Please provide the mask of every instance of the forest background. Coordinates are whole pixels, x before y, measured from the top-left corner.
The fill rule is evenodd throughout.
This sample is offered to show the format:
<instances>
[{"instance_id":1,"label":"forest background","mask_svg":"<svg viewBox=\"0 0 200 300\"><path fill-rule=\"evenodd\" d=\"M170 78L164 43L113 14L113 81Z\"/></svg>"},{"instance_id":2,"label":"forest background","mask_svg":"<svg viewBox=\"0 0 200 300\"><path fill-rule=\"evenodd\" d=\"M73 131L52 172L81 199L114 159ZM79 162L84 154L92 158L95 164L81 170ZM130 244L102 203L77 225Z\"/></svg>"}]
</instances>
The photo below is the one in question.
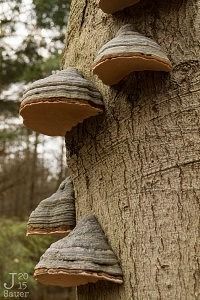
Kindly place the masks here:
<instances>
[{"instance_id":1,"label":"forest background","mask_svg":"<svg viewBox=\"0 0 200 300\"><path fill-rule=\"evenodd\" d=\"M0 224L1 228L0 235L0 299L4 299L4 283L9 284L11 272L22 273L28 273L27 288L29 295L28 299L69 299L73 299L73 291L56 288L46 288L36 283L32 276L34 267L40 256L53 240L48 238L26 238L26 222L29 215L39 202L53 193L66 175L64 140L60 138L50 138L34 132L24 127L18 113L21 96L28 83L51 74L52 70L60 69L60 61L64 44L64 34L66 30L70 1L66 0L1 0L0 7L0 126ZM18 290L17 282L14 289Z\"/></svg>"}]
</instances>

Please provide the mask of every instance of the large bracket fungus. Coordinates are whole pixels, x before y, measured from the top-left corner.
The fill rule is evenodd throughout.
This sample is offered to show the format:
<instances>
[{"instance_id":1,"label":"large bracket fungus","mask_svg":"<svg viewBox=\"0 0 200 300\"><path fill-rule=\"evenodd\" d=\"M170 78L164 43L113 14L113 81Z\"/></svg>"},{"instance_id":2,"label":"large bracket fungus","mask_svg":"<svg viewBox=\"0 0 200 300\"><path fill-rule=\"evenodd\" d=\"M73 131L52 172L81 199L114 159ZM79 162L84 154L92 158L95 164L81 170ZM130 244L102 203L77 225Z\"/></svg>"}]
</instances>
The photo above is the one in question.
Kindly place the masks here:
<instances>
[{"instance_id":1,"label":"large bracket fungus","mask_svg":"<svg viewBox=\"0 0 200 300\"><path fill-rule=\"evenodd\" d=\"M116 37L107 43L100 49L94 62L93 73L98 75L98 76L105 84L109 85L113 85L118 83L125 77L131 73L135 71L143 71L147 70L158 71L163 71L168 72L172 70L172 66L168 58L164 52L158 44L153 40L133 31L132 25L129 24L124 26L117 32Z\"/></svg>"},{"instance_id":2,"label":"large bracket fungus","mask_svg":"<svg viewBox=\"0 0 200 300\"><path fill-rule=\"evenodd\" d=\"M27 235L40 234L38 235L47 234L66 235L75 227L76 223L75 202L73 185L72 181L70 177L68 177L61 183L57 191L50 197L40 202L36 209L30 215L27 227Z\"/></svg>"},{"instance_id":3,"label":"large bracket fungus","mask_svg":"<svg viewBox=\"0 0 200 300\"><path fill-rule=\"evenodd\" d=\"M118 262L117 258L108 244L107 240L97 220L93 215L82 219L68 236L52 244L42 256L39 263L36 266L34 276L39 282L48 285L56 285L65 287L69 287L83 285L89 283L94 283L100 280L105 280L120 284L123 282L122 277L122 272Z\"/></svg>"},{"instance_id":4,"label":"large bracket fungus","mask_svg":"<svg viewBox=\"0 0 200 300\"><path fill-rule=\"evenodd\" d=\"M99 7L106 13L107 13L111 14L130 6L131 6L139 2L141 0L109 0L111 1L105 0L100 0L99 3Z\"/></svg>"},{"instance_id":5,"label":"large bracket fungus","mask_svg":"<svg viewBox=\"0 0 200 300\"><path fill-rule=\"evenodd\" d=\"M24 124L29 128L37 132L52 136L65 136L66 132L71 130L75 126L83 121L83 120L96 115L102 112L104 107L101 94L100 93L89 80L85 79L77 69L70 67L66 69L55 73L43 79L33 82L25 92L23 96L20 109L20 113L23 118Z\"/></svg>"}]
</instances>

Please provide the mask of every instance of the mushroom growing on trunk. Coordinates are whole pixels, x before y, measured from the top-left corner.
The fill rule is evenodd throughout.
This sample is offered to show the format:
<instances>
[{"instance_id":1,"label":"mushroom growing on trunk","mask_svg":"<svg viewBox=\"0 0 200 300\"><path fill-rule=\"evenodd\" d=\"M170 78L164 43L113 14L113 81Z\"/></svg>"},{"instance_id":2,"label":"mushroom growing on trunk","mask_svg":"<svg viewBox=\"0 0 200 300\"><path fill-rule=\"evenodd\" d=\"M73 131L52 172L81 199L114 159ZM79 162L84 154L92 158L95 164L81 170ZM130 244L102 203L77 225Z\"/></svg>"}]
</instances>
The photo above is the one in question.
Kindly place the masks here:
<instances>
[{"instance_id":1,"label":"mushroom growing on trunk","mask_svg":"<svg viewBox=\"0 0 200 300\"><path fill-rule=\"evenodd\" d=\"M43 79L38 80L31 84L24 94L22 100L20 108L20 113L23 118L24 125L37 132L52 136L65 136L66 132L70 130L79 123L83 122L83 120L96 115L102 112L104 107L101 94L100 93L89 80L85 79L78 70L72 67L66 69L55 73Z\"/></svg>"},{"instance_id":2,"label":"mushroom growing on trunk","mask_svg":"<svg viewBox=\"0 0 200 300\"><path fill-rule=\"evenodd\" d=\"M70 177L68 177L61 183L57 191L53 195L46 199L41 201L35 210L31 214L28 221L27 228L27 235L45 235L49 234L56 235L68 235L70 231L74 228L76 224L75 201L73 185L72 181Z\"/></svg>"},{"instance_id":3,"label":"mushroom growing on trunk","mask_svg":"<svg viewBox=\"0 0 200 300\"><path fill-rule=\"evenodd\" d=\"M54 285L66 287L70 287L82 285L89 283L94 283L100 280L105 280L120 284L123 282L122 277L122 271L119 265L117 258L108 244L107 240L95 216L89 216L82 219L68 236L52 244L42 256L39 263L36 266L34 276L39 282L48 285Z\"/></svg>"},{"instance_id":4,"label":"mushroom growing on trunk","mask_svg":"<svg viewBox=\"0 0 200 300\"><path fill-rule=\"evenodd\" d=\"M105 0L100 0L99 3L99 7L106 13L107 13L111 14L116 12L125 8L133 5L139 2L141 0L109 0L111 1Z\"/></svg>"},{"instance_id":5,"label":"mushroom growing on trunk","mask_svg":"<svg viewBox=\"0 0 200 300\"><path fill-rule=\"evenodd\" d=\"M122 27L117 33L115 38L108 42L100 49L94 62L93 73L98 75L98 76L105 84L109 85L113 85L118 83L125 77L131 73L135 71L143 71L147 70L156 71L163 71L168 72L172 70L172 66L166 54L156 42L149 38L144 36L139 33L133 31L132 25L129 24Z\"/></svg>"}]
</instances>

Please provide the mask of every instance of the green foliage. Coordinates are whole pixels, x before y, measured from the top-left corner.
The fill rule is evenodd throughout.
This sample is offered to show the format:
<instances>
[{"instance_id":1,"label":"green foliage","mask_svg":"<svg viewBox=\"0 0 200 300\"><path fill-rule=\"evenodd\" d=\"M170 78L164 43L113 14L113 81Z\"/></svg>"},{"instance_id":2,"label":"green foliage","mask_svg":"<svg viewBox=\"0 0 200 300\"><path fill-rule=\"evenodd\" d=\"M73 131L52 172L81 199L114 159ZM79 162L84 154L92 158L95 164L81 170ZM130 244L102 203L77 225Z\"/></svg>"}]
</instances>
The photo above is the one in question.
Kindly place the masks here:
<instances>
[{"instance_id":1,"label":"green foliage","mask_svg":"<svg viewBox=\"0 0 200 300\"><path fill-rule=\"evenodd\" d=\"M26 225L24 222L20 222L16 220L6 219L0 219L0 225L1 229L0 234L0 283L10 283L10 277L9 273L28 273L29 277L27 281L28 291L37 290L37 284L32 275L33 275L34 268L38 261L40 257L49 246L54 239L47 237L26 237ZM0 292L0 297L2 297L3 290L1 287Z\"/></svg>"},{"instance_id":2,"label":"green foliage","mask_svg":"<svg viewBox=\"0 0 200 300\"><path fill-rule=\"evenodd\" d=\"M56 53L45 59L38 59L35 63L31 64L25 68L24 68L23 72L19 77L18 75L18 80L21 81L29 82L46 76L51 74L52 70L56 70L60 68L60 57L58 53Z\"/></svg>"},{"instance_id":3,"label":"green foliage","mask_svg":"<svg viewBox=\"0 0 200 300\"><path fill-rule=\"evenodd\" d=\"M61 30L66 24L66 12L69 10L70 2L69 0L50 0L46 1L40 0L33 0L34 8L35 6L37 25L40 27L46 28L59 27Z\"/></svg>"},{"instance_id":4,"label":"green foliage","mask_svg":"<svg viewBox=\"0 0 200 300\"><path fill-rule=\"evenodd\" d=\"M52 70L59 69L60 67L60 56L56 50L52 55L44 59L43 57L37 54L37 49L36 45L32 44L32 46L30 41L25 49L16 52L17 58L15 59L11 58L7 56L3 58L2 53L0 47L0 60L2 60L2 64L0 74L0 80L1 84L0 89L12 83L25 81L23 82L29 82L50 74Z\"/></svg>"},{"instance_id":5,"label":"green foliage","mask_svg":"<svg viewBox=\"0 0 200 300\"><path fill-rule=\"evenodd\" d=\"M0 71L0 91L5 87L11 83L13 83L19 81L18 79L23 72L27 65L24 60L24 59L21 58L20 55L16 58L13 57L8 54L3 47L0 47L0 66L1 64Z\"/></svg>"},{"instance_id":6,"label":"green foliage","mask_svg":"<svg viewBox=\"0 0 200 300\"><path fill-rule=\"evenodd\" d=\"M5 129L1 130L0 133L0 143L2 139L3 142L4 141L11 141L17 138L19 134L19 131L17 127L17 130L13 131L15 130Z\"/></svg>"},{"instance_id":7,"label":"green foliage","mask_svg":"<svg viewBox=\"0 0 200 300\"><path fill-rule=\"evenodd\" d=\"M19 17L24 9L25 1L19 0L2 0L2 4L9 4L9 10L2 12L1 19L1 27L0 40L1 44L0 51L0 91L6 88L9 84L22 81L27 82L35 80L42 77L44 75L48 75L52 68L59 68L58 42L63 45L64 35L64 28L67 22L66 20L70 2L69 0L32 0L33 5L26 14L30 14L30 21L24 23L24 28L28 31L28 35L25 35L17 50L13 49L11 44L4 38L16 37L18 40L19 28L19 23L21 27L23 22ZM42 30L50 30L52 31L50 44L45 37ZM44 50L46 54L43 55Z\"/></svg>"},{"instance_id":8,"label":"green foliage","mask_svg":"<svg viewBox=\"0 0 200 300\"><path fill-rule=\"evenodd\" d=\"M19 108L19 102L13 101L5 101L1 99L0 100L0 116L3 115L6 117L13 116L18 116Z\"/></svg>"}]
</instances>

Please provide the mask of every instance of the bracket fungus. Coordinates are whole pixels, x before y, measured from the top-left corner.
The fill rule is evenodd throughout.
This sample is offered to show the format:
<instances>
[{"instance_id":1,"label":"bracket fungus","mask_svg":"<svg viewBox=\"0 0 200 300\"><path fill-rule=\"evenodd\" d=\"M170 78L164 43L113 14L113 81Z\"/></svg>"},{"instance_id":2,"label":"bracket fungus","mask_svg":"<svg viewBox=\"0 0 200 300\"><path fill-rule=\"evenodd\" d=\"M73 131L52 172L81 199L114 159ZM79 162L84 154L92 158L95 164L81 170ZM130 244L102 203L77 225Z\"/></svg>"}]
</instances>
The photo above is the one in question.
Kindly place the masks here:
<instances>
[{"instance_id":1,"label":"bracket fungus","mask_svg":"<svg viewBox=\"0 0 200 300\"><path fill-rule=\"evenodd\" d=\"M27 235L37 235L35 234L42 235L48 234L67 235L75 227L76 223L75 202L73 184L71 178L67 177L60 185L57 191L53 195L46 199L41 201L35 210L31 214L27 226Z\"/></svg>"},{"instance_id":2,"label":"bracket fungus","mask_svg":"<svg viewBox=\"0 0 200 300\"><path fill-rule=\"evenodd\" d=\"M99 3L99 7L106 13L107 13L111 14L130 6L131 6L139 2L141 0L109 0L111 1L105 0L100 0Z\"/></svg>"},{"instance_id":3,"label":"bracket fungus","mask_svg":"<svg viewBox=\"0 0 200 300\"><path fill-rule=\"evenodd\" d=\"M131 73L135 71L143 71L147 70L158 71L163 71L168 72L172 70L172 66L167 56L161 48L156 42L151 39L144 36L139 33L133 31L132 25L129 24L122 27L117 33L115 38L108 42L100 49L94 62L93 69L93 73L98 75L99 78L107 85L113 85L118 83L125 77Z\"/></svg>"},{"instance_id":4,"label":"bracket fungus","mask_svg":"<svg viewBox=\"0 0 200 300\"><path fill-rule=\"evenodd\" d=\"M77 69L69 66L67 69L55 72L55 73L43 79L38 80L31 84L24 94L22 98L20 109L20 113L23 118L24 125L37 132L52 136L63 136L75 126L79 123L83 122L83 120L96 115L102 112L104 107L101 94L89 80L85 79Z\"/></svg>"},{"instance_id":5,"label":"bracket fungus","mask_svg":"<svg viewBox=\"0 0 200 300\"><path fill-rule=\"evenodd\" d=\"M65 287L69 287L83 285L89 283L94 283L100 280L105 280L120 284L123 283L122 276L122 272L118 262L117 258L108 244L107 240L102 229L97 220L93 215L82 219L68 236L52 244L42 256L39 263L36 266L34 276L39 282L48 285L56 285Z\"/></svg>"}]
</instances>

